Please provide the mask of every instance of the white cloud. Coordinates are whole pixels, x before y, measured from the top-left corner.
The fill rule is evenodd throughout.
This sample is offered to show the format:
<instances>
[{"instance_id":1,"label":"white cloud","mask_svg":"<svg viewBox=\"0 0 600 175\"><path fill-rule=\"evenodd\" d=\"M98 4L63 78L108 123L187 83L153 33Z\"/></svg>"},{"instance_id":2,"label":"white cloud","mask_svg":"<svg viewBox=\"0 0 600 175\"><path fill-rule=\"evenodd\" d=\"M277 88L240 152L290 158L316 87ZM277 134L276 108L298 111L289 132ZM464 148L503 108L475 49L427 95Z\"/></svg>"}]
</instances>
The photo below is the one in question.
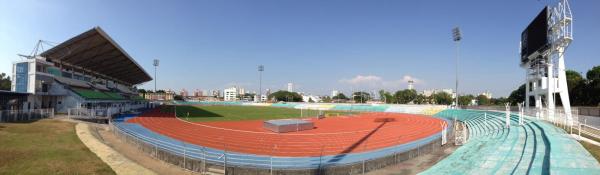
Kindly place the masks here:
<instances>
[{"instance_id":1,"label":"white cloud","mask_svg":"<svg viewBox=\"0 0 600 175\"><path fill-rule=\"evenodd\" d=\"M409 80L413 80L415 85L421 84L424 82L419 79L409 75L405 75L399 78L400 79L387 80L379 76L373 75L358 75L354 77L349 79L343 79L339 80L340 83L353 86L359 88L368 88L372 89L373 88L380 89L378 88L393 90L402 89L406 88Z\"/></svg>"},{"instance_id":2,"label":"white cloud","mask_svg":"<svg viewBox=\"0 0 600 175\"><path fill-rule=\"evenodd\" d=\"M378 76L370 75L362 76L364 75L358 75L351 79L341 79L340 82L348 84L357 85L363 84L367 84L380 83L382 80L382 78Z\"/></svg>"}]
</instances>

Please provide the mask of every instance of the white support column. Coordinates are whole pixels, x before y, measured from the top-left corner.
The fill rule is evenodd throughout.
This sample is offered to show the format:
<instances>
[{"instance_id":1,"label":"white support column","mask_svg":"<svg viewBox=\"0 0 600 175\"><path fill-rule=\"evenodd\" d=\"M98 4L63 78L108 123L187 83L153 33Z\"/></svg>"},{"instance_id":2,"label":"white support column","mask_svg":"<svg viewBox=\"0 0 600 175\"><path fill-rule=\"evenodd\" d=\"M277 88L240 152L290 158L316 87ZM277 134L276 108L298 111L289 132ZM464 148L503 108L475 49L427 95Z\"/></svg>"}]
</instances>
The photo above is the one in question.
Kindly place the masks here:
<instances>
[{"instance_id":1,"label":"white support column","mask_svg":"<svg viewBox=\"0 0 600 175\"><path fill-rule=\"evenodd\" d=\"M558 74L558 81L559 93L564 110L565 116L570 127L571 126L573 125L573 120L570 102L568 91L566 78L566 74L564 60L564 48L560 48L558 53L559 59L558 67L560 71Z\"/></svg>"},{"instance_id":2,"label":"white support column","mask_svg":"<svg viewBox=\"0 0 600 175\"><path fill-rule=\"evenodd\" d=\"M506 128L510 128L510 103L506 103L505 105L506 109L505 116L506 116L505 119L505 126Z\"/></svg>"},{"instance_id":3,"label":"white support column","mask_svg":"<svg viewBox=\"0 0 600 175\"><path fill-rule=\"evenodd\" d=\"M519 111L519 125L521 125L521 127L524 123L524 119L523 116L524 118L523 109L524 111L523 103L518 103Z\"/></svg>"}]
</instances>

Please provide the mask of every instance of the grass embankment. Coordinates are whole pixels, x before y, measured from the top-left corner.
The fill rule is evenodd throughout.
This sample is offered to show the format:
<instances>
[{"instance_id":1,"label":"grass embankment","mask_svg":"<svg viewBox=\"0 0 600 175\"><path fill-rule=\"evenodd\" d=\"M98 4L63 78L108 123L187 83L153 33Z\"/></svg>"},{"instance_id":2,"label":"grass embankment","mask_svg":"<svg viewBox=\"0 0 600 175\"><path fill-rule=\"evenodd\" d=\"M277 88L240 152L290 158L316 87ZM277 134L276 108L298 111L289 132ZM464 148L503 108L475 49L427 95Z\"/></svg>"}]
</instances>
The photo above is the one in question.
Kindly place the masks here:
<instances>
[{"instance_id":1,"label":"grass embankment","mask_svg":"<svg viewBox=\"0 0 600 175\"><path fill-rule=\"evenodd\" d=\"M320 111L316 110L304 110L288 108L254 106L176 106L177 116L183 119L194 122L207 121L227 121L250 120L258 120L265 119L263 120L292 118L307 117L313 117L318 116ZM336 111L321 111L326 116L331 116L357 114L356 112ZM173 106L167 106L160 109L164 112L173 112Z\"/></svg>"},{"instance_id":2,"label":"grass embankment","mask_svg":"<svg viewBox=\"0 0 600 175\"><path fill-rule=\"evenodd\" d=\"M41 120L29 123L0 123L0 174L103 174L115 174L114 171L84 145L79 139L75 132L74 123L65 122L54 120Z\"/></svg>"}]
</instances>

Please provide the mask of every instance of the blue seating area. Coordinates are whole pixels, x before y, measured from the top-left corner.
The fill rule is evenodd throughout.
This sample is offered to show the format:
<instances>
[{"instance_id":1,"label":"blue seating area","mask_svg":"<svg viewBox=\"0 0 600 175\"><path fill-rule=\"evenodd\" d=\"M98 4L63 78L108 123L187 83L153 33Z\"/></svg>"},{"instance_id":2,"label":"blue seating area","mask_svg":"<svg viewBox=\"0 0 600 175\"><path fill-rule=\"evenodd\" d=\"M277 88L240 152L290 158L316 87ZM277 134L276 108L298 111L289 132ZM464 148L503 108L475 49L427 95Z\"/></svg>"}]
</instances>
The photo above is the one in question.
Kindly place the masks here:
<instances>
[{"instance_id":1,"label":"blue seating area","mask_svg":"<svg viewBox=\"0 0 600 175\"><path fill-rule=\"evenodd\" d=\"M434 116L452 120L456 119L463 122L467 125L469 133L469 139L467 143L460 147L452 154L421 174L587 174L600 174L600 164L575 140L560 128L555 127L551 124L534 118L526 117L523 127L518 125L518 115L510 114L510 128L505 128L505 113L488 111L464 110L445 110Z\"/></svg>"}]
</instances>

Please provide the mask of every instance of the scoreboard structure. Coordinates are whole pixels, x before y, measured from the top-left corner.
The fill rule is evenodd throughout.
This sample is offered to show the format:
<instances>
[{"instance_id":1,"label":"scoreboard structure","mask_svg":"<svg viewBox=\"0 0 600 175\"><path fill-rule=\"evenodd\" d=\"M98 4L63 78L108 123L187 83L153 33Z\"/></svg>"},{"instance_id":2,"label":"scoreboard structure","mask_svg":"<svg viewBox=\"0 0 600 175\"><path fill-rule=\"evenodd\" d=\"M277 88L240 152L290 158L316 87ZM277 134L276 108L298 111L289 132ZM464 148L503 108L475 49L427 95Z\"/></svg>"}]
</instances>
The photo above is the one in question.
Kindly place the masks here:
<instances>
[{"instance_id":1,"label":"scoreboard structure","mask_svg":"<svg viewBox=\"0 0 600 175\"><path fill-rule=\"evenodd\" d=\"M555 115L555 110L556 96L559 96L563 106L565 116L572 125L572 117L565 70L564 55L565 51L573 40L572 34L572 15L569 4L567 0L561 0L556 6L552 7L546 6L534 19L521 34L520 66L526 70L526 93L524 106L528 109L535 105L536 117L544 117L553 120Z\"/></svg>"}]
</instances>

